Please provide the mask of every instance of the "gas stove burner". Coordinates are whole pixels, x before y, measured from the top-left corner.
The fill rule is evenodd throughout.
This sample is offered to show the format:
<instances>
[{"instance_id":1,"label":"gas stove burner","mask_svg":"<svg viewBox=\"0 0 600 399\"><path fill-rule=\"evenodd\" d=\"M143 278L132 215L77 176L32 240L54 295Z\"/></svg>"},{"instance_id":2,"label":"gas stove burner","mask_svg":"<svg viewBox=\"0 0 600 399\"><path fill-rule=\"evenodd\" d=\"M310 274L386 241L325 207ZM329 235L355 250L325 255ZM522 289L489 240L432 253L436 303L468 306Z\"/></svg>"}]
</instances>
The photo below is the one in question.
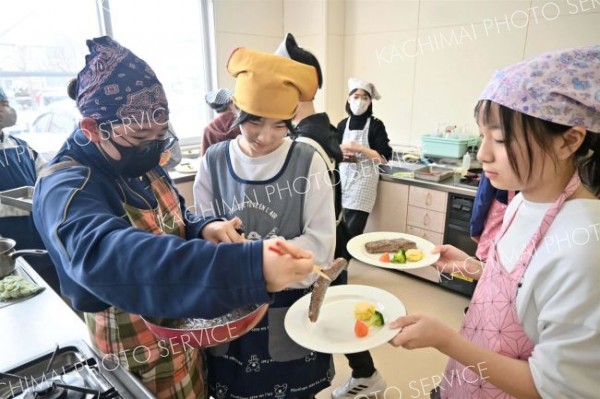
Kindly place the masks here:
<instances>
[{"instance_id":1,"label":"gas stove burner","mask_svg":"<svg viewBox=\"0 0 600 399\"><path fill-rule=\"evenodd\" d=\"M100 359L84 341L75 341L70 345L55 348L52 352L41 354L9 370L0 370L0 399L113 399L134 398L138 399L154 397L151 392L132 376L128 374L121 368L110 370L101 367Z\"/></svg>"},{"instance_id":2,"label":"gas stove burner","mask_svg":"<svg viewBox=\"0 0 600 399\"><path fill-rule=\"evenodd\" d=\"M86 386L84 378L80 375L76 373L71 373L60 377L42 381L29 388L23 392L23 399L82 399L86 396L80 390Z\"/></svg>"},{"instance_id":3,"label":"gas stove burner","mask_svg":"<svg viewBox=\"0 0 600 399\"><path fill-rule=\"evenodd\" d=\"M51 399L67 399L67 393L66 389L58 387L53 383L49 381L45 381L32 388L27 389L22 397L25 399L34 399L38 398Z\"/></svg>"}]
</instances>

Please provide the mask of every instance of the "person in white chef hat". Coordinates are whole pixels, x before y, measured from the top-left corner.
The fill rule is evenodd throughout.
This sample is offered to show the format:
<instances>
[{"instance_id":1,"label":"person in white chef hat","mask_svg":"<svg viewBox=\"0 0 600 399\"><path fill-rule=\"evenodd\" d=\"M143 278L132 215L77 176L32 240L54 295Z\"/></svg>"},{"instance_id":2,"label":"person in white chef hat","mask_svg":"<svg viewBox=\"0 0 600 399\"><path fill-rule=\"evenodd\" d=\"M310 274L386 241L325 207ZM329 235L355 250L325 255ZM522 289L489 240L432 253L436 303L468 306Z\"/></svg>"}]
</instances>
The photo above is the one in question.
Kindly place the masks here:
<instances>
[{"instance_id":1,"label":"person in white chef hat","mask_svg":"<svg viewBox=\"0 0 600 399\"><path fill-rule=\"evenodd\" d=\"M362 234L369 215L375 203L379 176L378 164L386 164L392 153L392 149L389 144L389 139L383 122L373 116L373 109L372 100L378 100L382 97L372 83L352 77L348 81L348 99L346 105L346 110L349 116L338 123L337 128L340 134L341 147L344 155L344 161L340 165L340 173L342 185L342 205L345 210L346 223L351 237Z\"/></svg>"}]
</instances>

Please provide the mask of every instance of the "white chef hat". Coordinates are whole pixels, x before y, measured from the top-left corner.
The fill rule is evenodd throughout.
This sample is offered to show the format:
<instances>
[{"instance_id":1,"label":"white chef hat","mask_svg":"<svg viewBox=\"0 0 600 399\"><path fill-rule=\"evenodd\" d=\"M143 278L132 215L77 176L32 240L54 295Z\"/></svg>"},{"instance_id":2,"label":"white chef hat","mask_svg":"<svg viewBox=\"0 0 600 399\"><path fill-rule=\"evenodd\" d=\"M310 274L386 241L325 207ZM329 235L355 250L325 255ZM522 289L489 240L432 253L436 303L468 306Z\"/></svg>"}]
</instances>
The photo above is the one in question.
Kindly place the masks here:
<instances>
[{"instance_id":1,"label":"white chef hat","mask_svg":"<svg viewBox=\"0 0 600 399\"><path fill-rule=\"evenodd\" d=\"M361 89L365 91L369 94L371 98L375 100L380 100L381 96L375 87L373 83L368 82L361 80L357 78L351 77L348 81L348 93L352 92L357 89Z\"/></svg>"}]
</instances>

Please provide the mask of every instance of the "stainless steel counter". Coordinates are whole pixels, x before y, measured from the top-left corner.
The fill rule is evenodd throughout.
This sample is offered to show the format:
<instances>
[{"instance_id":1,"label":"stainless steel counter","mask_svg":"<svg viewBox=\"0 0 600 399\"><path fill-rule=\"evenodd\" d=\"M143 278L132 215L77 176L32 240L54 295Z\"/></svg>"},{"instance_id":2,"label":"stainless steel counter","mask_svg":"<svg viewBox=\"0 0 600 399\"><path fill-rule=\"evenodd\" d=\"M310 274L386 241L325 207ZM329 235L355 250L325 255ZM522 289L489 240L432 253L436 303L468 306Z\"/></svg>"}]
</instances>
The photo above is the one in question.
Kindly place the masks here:
<instances>
[{"instance_id":1,"label":"stainless steel counter","mask_svg":"<svg viewBox=\"0 0 600 399\"><path fill-rule=\"evenodd\" d=\"M380 173L381 180L406 184L432 189L445 192L463 195L470 197L474 197L476 193L476 188L466 185L454 185L452 177L441 182L436 182L412 178L410 177L394 177L390 174ZM169 174L175 184L179 184L189 182L193 182L195 178L195 174L185 173L180 173L176 171L170 171Z\"/></svg>"},{"instance_id":2,"label":"stainless steel counter","mask_svg":"<svg viewBox=\"0 0 600 399\"><path fill-rule=\"evenodd\" d=\"M87 329L84 323L76 314L43 280L22 258L18 258L16 264L16 274L28 279L45 288L42 292L35 296L0 308L0 371L6 372L17 367L28 369L43 356L50 358L52 353L76 352L82 355L81 359L96 356L96 370L105 378L101 384L94 387L102 398L108 391L113 395L117 393L119 398L154 398L155 396L121 365L100 355L92 349ZM34 374L20 374L25 380L25 386L21 383L0 382L0 388L9 389L12 394L14 388L19 392L24 388L31 387L36 381L41 382L46 371ZM87 375L81 363L80 368L73 371L80 376ZM73 365L70 361L58 369L58 373L66 373L64 366ZM47 375L54 377L57 369L55 366ZM75 385L85 384L82 376ZM57 344L61 349L55 352ZM47 367L46 361L43 368ZM0 392L0 397L4 397Z\"/></svg>"},{"instance_id":3,"label":"stainless steel counter","mask_svg":"<svg viewBox=\"0 0 600 399\"><path fill-rule=\"evenodd\" d=\"M84 323L22 258L16 258L17 275L25 273L38 285L45 287L44 291L33 297L0 308L0 371L8 370L26 359L33 358L44 352L54 350L55 344L82 339L89 343L89 337Z\"/></svg>"},{"instance_id":4,"label":"stainless steel counter","mask_svg":"<svg viewBox=\"0 0 600 399\"><path fill-rule=\"evenodd\" d=\"M411 185L451 193L458 194L470 197L475 197L477 189L469 186L463 185L454 185L452 178L440 182L436 182L412 178L410 177L395 177L385 173L380 173L380 179L384 181L392 182Z\"/></svg>"},{"instance_id":5,"label":"stainless steel counter","mask_svg":"<svg viewBox=\"0 0 600 399\"><path fill-rule=\"evenodd\" d=\"M182 173L172 170L174 171L169 171L169 175L175 184L177 184L187 182L193 182L195 178L196 174L194 173Z\"/></svg>"}]
</instances>

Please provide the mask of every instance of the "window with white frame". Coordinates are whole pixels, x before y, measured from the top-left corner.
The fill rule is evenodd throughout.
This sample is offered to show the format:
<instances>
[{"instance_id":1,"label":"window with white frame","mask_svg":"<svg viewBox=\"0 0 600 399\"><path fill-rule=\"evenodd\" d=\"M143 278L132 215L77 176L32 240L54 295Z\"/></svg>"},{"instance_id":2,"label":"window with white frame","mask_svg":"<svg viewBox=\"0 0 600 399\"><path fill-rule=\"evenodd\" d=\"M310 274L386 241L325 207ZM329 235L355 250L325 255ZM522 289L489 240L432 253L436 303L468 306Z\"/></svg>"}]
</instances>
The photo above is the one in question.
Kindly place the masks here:
<instances>
[{"instance_id":1,"label":"window with white frame","mask_svg":"<svg viewBox=\"0 0 600 399\"><path fill-rule=\"evenodd\" d=\"M67 136L73 131L80 116L73 101L67 96L66 87L69 80L75 77L82 68L88 51L85 40L107 34L149 63L164 86L171 111L170 121L182 144L192 144L200 141L201 133L209 117L203 98L207 88L206 73L209 63L208 53L205 49L203 17L200 0L30 0L15 1L1 12L3 23L0 29L0 85L8 95L11 106L16 109L18 116L17 124L7 131L24 139L38 152L51 153L57 151Z\"/></svg>"}]
</instances>

